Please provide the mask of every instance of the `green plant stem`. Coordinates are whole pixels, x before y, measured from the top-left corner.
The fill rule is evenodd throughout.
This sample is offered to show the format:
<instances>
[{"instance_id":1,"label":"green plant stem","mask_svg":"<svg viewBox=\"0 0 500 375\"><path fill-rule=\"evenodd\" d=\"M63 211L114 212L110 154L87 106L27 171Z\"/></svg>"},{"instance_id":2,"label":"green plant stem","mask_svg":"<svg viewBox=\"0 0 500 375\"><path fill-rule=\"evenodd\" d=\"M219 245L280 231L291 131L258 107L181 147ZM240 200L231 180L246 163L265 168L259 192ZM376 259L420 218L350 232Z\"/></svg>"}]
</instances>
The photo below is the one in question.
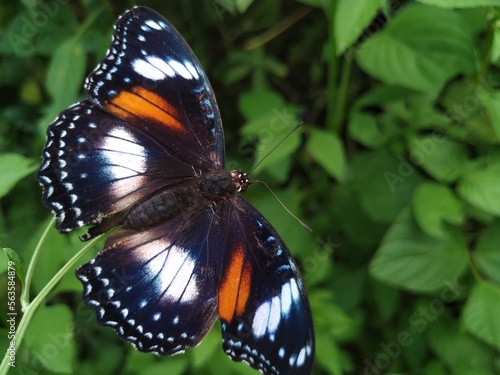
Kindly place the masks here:
<instances>
[{"instance_id":1,"label":"green plant stem","mask_svg":"<svg viewBox=\"0 0 500 375\"><path fill-rule=\"evenodd\" d=\"M23 288L20 299L22 311L25 312L25 310L29 304L29 294L33 273L43 244L50 230L54 226L55 220L55 216L50 222L43 233L36 247L32 256L26 273L25 280Z\"/></svg>"},{"instance_id":2,"label":"green plant stem","mask_svg":"<svg viewBox=\"0 0 500 375\"><path fill-rule=\"evenodd\" d=\"M328 46L329 46L327 59L328 63L327 90L327 106L326 111L327 115L327 128L331 129L338 133L339 129L339 125L335 123L336 119L335 120L336 100L336 84L338 72L338 61L336 51L336 46L334 28L334 22L336 6L337 6L336 1L331 1L330 6L327 10L328 12L327 16L328 20L329 38Z\"/></svg>"},{"instance_id":3,"label":"green plant stem","mask_svg":"<svg viewBox=\"0 0 500 375\"><path fill-rule=\"evenodd\" d=\"M337 92L335 98L336 100L334 101L332 117L331 122L332 129L338 134L340 133L342 124L345 119L345 107L347 102L347 98L353 63L346 59L344 59L342 65L340 76L340 84Z\"/></svg>"},{"instance_id":4,"label":"green plant stem","mask_svg":"<svg viewBox=\"0 0 500 375\"><path fill-rule=\"evenodd\" d=\"M14 340L15 340L16 352L17 352L23 339L30 322L35 312L48 295L67 272L74 267L74 266L99 239L99 236L91 241L77 253L60 269L33 300L32 302L27 304L24 310L24 313L17 328ZM0 375L5 375L10 368L8 364L10 362L6 352L1 364L0 365ZM32 262L33 264L33 259L28 268L29 269L33 269ZM38 246L34 253L38 256Z\"/></svg>"}]
</instances>

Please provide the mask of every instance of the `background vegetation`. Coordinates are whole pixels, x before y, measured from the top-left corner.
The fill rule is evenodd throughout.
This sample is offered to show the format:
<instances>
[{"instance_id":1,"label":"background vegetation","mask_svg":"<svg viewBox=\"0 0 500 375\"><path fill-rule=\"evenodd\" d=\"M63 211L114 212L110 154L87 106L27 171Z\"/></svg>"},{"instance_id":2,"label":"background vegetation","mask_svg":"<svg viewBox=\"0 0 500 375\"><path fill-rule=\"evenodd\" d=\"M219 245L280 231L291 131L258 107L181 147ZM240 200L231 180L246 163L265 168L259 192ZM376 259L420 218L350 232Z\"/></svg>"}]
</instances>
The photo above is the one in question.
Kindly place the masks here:
<instances>
[{"instance_id":1,"label":"background vegetation","mask_svg":"<svg viewBox=\"0 0 500 375\"><path fill-rule=\"evenodd\" d=\"M267 181L290 209L314 229L312 234L302 228L261 185L252 186L246 197L277 227L300 265L312 306L317 338L316 374L500 374L500 0L356 0L318 0L282 1L222 0L191 2L139 1L163 14L178 28L200 58L216 91L225 126L228 166L249 169L301 119L306 123L252 173L252 177ZM85 76L105 55L116 16L136 3L132 1L62 0L4 2L0 8L0 242L18 254L0 252L0 354L7 349L7 256L15 260L23 275L51 215L41 202L41 189L34 180L48 124L67 106L84 97L82 85ZM81 301L81 284L75 279L72 267L35 312L18 353L14 374L255 374L248 366L231 362L221 350L220 329L217 325L198 348L171 358L159 358L133 350L129 344L121 342L113 330L96 325L94 314ZM51 278L82 246L74 234L65 237L51 229L37 263L31 286L31 298L42 292ZM101 241L79 264L91 258L103 246Z\"/></svg>"}]
</instances>

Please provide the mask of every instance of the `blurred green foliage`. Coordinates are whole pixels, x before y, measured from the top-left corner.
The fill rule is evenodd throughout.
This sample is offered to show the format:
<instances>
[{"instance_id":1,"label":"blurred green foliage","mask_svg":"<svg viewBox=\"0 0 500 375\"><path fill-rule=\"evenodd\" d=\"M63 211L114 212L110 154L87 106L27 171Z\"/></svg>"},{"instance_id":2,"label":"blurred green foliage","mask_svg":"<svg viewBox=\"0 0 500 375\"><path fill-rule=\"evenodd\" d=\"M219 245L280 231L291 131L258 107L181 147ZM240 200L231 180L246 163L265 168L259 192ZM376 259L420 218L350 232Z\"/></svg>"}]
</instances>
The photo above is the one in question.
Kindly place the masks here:
<instances>
[{"instance_id":1,"label":"blurred green foliage","mask_svg":"<svg viewBox=\"0 0 500 375\"><path fill-rule=\"evenodd\" d=\"M302 228L263 187L253 186L245 196L275 225L299 263L312 306L317 339L315 374L500 374L500 62L500 1L496 0L357 0L311 0L289 1L216 0L169 2L146 0L139 3L159 11L179 29L198 56L214 86L225 127L228 168L241 167L248 170L300 121L306 122L252 173L252 177L266 181L289 208L315 230L312 234ZM41 205L41 190L34 179L48 124L67 106L84 97L82 86L85 76L105 55L116 16L137 3L131 1L63 0L4 2L0 8L0 246L15 250L0 253L0 354L7 349L7 261L15 258L24 272L51 213ZM11 374L255 374L248 366L231 362L220 348L220 328L217 324L199 347L169 359L136 352L110 329L96 325L94 313L82 303L80 283L68 272L33 317ZM54 274L82 247L75 234L64 236L50 231L33 277L31 297L41 291Z\"/></svg>"}]
</instances>

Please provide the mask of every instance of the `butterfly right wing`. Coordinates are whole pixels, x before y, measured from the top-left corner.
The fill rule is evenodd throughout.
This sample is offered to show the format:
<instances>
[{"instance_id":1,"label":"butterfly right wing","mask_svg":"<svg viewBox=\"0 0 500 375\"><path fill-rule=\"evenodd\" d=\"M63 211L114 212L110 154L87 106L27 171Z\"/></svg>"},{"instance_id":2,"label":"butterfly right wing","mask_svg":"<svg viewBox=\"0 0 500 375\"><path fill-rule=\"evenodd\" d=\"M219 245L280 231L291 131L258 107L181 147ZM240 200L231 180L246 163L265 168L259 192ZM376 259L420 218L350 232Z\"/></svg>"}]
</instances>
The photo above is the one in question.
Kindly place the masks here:
<instances>
[{"instance_id":1,"label":"butterfly right wing","mask_svg":"<svg viewBox=\"0 0 500 375\"><path fill-rule=\"evenodd\" d=\"M57 218L56 227L60 232L68 232L75 228L91 223L98 223L103 217L116 214L143 200L161 188L167 188L194 176L193 168L180 160L143 131L103 111L88 101L82 101L62 112L59 116L48 128L47 139L43 152L43 162L36 175L37 179L44 188L43 195L44 204L53 211Z\"/></svg>"},{"instance_id":2,"label":"butterfly right wing","mask_svg":"<svg viewBox=\"0 0 500 375\"><path fill-rule=\"evenodd\" d=\"M211 231L211 226L215 216L210 207L203 210L191 210L163 224L141 231L135 231L125 226L108 236L104 249L93 260L79 268L76 273L84 288L84 302L96 311L98 323L114 328L121 338L132 343L140 351L166 355L176 354L196 345L200 342L212 326L217 317L216 292L217 257L210 252L209 246L219 234Z\"/></svg>"}]
</instances>

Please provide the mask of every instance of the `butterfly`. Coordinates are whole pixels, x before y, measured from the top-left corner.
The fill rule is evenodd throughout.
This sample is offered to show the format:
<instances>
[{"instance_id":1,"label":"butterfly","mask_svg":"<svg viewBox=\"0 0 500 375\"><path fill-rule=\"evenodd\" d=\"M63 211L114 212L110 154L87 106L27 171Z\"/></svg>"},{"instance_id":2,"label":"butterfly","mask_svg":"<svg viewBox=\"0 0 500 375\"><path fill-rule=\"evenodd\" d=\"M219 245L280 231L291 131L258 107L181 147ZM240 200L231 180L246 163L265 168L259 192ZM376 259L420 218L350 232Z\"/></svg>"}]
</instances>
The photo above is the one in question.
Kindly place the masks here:
<instances>
[{"instance_id":1,"label":"butterfly","mask_svg":"<svg viewBox=\"0 0 500 375\"><path fill-rule=\"evenodd\" d=\"M225 171L224 138L220 115L212 88L196 56L176 29L158 13L145 7L135 7L122 15L116 22L111 44L106 56L87 78L84 85L88 98L64 110L48 128L42 164L35 175L43 188L43 202L56 215L56 227L62 234L91 223L92 227L81 239L88 240L118 227L106 240L104 247L94 259L77 269L76 274L83 285L84 302L93 309L100 324L111 327L138 350L163 355L172 355L198 345L216 321L220 317L224 351L235 361L243 361L265 374L311 374L315 349L311 311L302 280L290 252L271 224L238 194L245 191L251 181L242 170Z\"/></svg>"}]
</instances>

